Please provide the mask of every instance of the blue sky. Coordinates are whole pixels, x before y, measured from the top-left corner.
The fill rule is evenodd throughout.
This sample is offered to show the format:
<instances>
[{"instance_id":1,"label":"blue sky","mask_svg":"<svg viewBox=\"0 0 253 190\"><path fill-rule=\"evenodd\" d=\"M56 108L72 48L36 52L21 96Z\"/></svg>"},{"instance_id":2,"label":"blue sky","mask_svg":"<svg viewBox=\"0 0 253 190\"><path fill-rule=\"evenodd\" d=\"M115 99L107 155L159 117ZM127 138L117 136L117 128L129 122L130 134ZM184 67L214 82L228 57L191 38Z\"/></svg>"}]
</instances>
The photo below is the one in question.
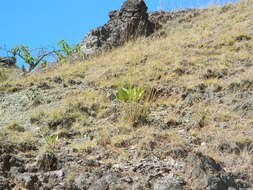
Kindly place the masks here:
<instances>
[{"instance_id":1,"label":"blue sky","mask_svg":"<svg viewBox=\"0 0 253 190\"><path fill-rule=\"evenodd\" d=\"M119 8L124 1L125 0L91 0L93 1L85 0L51 0L3 0L1 3L1 7L0 16L1 20L0 41L0 46L4 46L10 48L20 44L26 45L32 48L56 46L57 42L63 39L72 44L79 42L89 30L105 23L108 19L108 12ZM212 1L208 0L146 0L150 12L160 8L167 9L173 9L191 7L203 7L208 5ZM219 3L224 4L230 0L218 0ZM217 0L213 0L212 2L217 1Z\"/></svg>"}]
</instances>

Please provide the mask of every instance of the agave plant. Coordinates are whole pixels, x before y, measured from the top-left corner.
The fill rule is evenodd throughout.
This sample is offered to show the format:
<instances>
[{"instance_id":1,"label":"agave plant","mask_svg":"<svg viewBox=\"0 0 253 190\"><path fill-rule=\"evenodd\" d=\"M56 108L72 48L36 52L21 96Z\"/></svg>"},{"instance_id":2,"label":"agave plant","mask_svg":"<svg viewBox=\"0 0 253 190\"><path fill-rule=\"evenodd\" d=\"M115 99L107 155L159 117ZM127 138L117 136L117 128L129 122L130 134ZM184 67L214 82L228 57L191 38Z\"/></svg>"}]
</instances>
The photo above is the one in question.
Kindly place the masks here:
<instances>
[{"instance_id":1,"label":"agave plant","mask_svg":"<svg viewBox=\"0 0 253 190\"><path fill-rule=\"evenodd\" d=\"M143 88L130 88L128 89L124 88L120 88L116 93L115 95L118 100L124 102L136 102L141 98L145 91L145 89Z\"/></svg>"},{"instance_id":2,"label":"agave plant","mask_svg":"<svg viewBox=\"0 0 253 190\"><path fill-rule=\"evenodd\" d=\"M58 139L58 135L57 134L53 134L45 137L46 142L49 146L53 146L57 143Z\"/></svg>"}]
</instances>

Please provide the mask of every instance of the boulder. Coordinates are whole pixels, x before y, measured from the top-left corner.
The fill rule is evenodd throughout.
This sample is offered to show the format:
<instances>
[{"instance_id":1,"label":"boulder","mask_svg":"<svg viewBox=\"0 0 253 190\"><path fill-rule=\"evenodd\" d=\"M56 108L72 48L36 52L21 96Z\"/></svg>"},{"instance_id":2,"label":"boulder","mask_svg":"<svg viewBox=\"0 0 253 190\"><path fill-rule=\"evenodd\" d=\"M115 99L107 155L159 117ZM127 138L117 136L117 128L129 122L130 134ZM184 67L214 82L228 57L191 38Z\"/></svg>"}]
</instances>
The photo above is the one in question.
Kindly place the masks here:
<instances>
[{"instance_id":1,"label":"boulder","mask_svg":"<svg viewBox=\"0 0 253 190\"><path fill-rule=\"evenodd\" d=\"M88 32L84 39L80 42L81 52L85 56L83 57L88 57L97 53L109 50L115 47L123 45L126 42L141 36L147 37L155 31L161 28L163 24L165 24L169 21L174 20L178 17L180 22L186 21L190 21L194 17L198 15L201 10L195 9L191 9L175 11L168 12L164 11L158 11L151 13L147 12L147 7L144 0L126 0L121 6L120 10L116 10L109 12L109 20L106 24Z\"/></svg>"},{"instance_id":2,"label":"boulder","mask_svg":"<svg viewBox=\"0 0 253 190\"><path fill-rule=\"evenodd\" d=\"M0 66L8 67L13 66L15 66L16 62L16 58L14 57L0 57Z\"/></svg>"},{"instance_id":3,"label":"boulder","mask_svg":"<svg viewBox=\"0 0 253 190\"><path fill-rule=\"evenodd\" d=\"M242 175L234 173L227 172L223 169L219 163L218 163L212 158L199 152L192 152L194 153L190 153L186 159L187 165L188 169L186 170L190 172L190 178L194 179L193 180L193 185L199 189L218 190L229 190L227 189L232 188L239 189L243 188L247 189L253 186L244 180L244 179L248 178L247 175Z\"/></svg>"},{"instance_id":4,"label":"boulder","mask_svg":"<svg viewBox=\"0 0 253 190\"><path fill-rule=\"evenodd\" d=\"M148 18L147 7L143 0L128 0L123 3L120 10L112 11L109 14L109 20L106 24L91 31L87 35L80 43L81 48L81 52L88 56L94 54L98 52L109 50L113 47L119 46L132 39L134 39L140 36L148 36L154 32L155 25L151 22L150 22Z\"/></svg>"}]
</instances>

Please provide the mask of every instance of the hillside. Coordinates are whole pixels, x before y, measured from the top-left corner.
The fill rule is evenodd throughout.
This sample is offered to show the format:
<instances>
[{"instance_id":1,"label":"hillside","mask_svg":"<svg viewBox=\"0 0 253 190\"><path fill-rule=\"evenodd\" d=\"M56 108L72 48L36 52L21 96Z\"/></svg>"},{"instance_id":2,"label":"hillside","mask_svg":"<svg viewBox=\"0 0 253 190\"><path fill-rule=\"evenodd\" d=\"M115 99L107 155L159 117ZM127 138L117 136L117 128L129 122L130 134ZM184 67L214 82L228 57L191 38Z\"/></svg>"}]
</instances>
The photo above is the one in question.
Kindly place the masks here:
<instances>
[{"instance_id":1,"label":"hillside","mask_svg":"<svg viewBox=\"0 0 253 190\"><path fill-rule=\"evenodd\" d=\"M0 57L0 82L4 81L8 79L10 79L15 80L18 75L21 74L17 66L15 65L16 61L16 60L12 58Z\"/></svg>"},{"instance_id":2,"label":"hillside","mask_svg":"<svg viewBox=\"0 0 253 190\"><path fill-rule=\"evenodd\" d=\"M14 80L12 76L0 84L0 189L58 189L77 190L81 189L104 190L128 189L139 190L145 189L162 190L200 190L204 189L217 190L249 190L253 188L253 13L253 0L246 0L222 6L211 6L207 9L190 11L166 21L162 28L147 37L142 37L83 61L66 63L50 69L37 71ZM145 93L140 101L127 103L119 101L114 95L121 87L130 88L145 88Z\"/></svg>"}]
</instances>

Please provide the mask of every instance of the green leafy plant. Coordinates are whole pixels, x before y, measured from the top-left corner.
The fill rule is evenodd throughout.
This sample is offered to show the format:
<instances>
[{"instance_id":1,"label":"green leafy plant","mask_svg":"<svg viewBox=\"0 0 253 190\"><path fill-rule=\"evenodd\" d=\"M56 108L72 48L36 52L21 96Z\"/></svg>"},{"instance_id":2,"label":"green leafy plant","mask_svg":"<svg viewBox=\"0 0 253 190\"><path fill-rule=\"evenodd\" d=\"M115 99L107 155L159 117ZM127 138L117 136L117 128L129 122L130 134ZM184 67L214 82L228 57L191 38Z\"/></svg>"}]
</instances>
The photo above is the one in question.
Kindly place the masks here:
<instances>
[{"instance_id":1,"label":"green leafy plant","mask_svg":"<svg viewBox=\"0 0 253 190\"><path fill-rule=\"evenodd\" d=\"M21 45L20 45L11 49L10 51L14 57L18 56L19 57L26 63L24 64L28 64L29 67L28 72L30 72L34 70L39 64L45 64L48 62L44 59L48 56L52 55L55 51L51 52L46 52L41 49L37 56L32 56L32 50L30 50L27 46Z\"/></svg>"},{"instance_id":2,"label":"green leafy plant","mask_svg":"<svg viewBox=\"0 0 253 190\"><path fill-rule=\"evenodd\" d=\"M46 143L51 147L54 147L58 140L58 135L56 134L51 134L53 135L46 136L45 139Z\"/></svg>"},{"instance_id":3,"label":"green leafy plant","mask_svg":"<svg viewBox=\"0 0 253 190\"><path fill-rule=\"evenodd\" d=\"M145 89L143 88L130 88L128 89L124 88L120 88L116 93L115 95L118 100L124 102L137 102L141 98L145 91Z\"/></svg>"},{"instance_id":4,"label":"green leafy plant","mask_svg":"<svg viewBox=\"0 0 253 190\"><path fill-rule=\"evenodd\" d=\"M66 40L62 40L58 42L58 45L61 49L60 50L56 52L56 54L58 58L58 60L61 60L67 57L80 52L80 46L79 44L77 45L72 46L65 41Z\"/></svg>"},{"instance_id":5,"label":"green leafy plant","mask_svg":"<svg viewBox=\"0 0 253 190\"><path fill-rule=\"evenodd\" d=\"M120 88L115 94L116 98L120 101L124 103L122 109L122 113L124 113L123 119L131 123L135 126L145 123L145 119L148 113L148 107L144 102L144 105L142 105L139 101L142 97L145 91L145 89L143 88L127 88L129 89L124 88Z\"/></svg>"}]
</instances>

